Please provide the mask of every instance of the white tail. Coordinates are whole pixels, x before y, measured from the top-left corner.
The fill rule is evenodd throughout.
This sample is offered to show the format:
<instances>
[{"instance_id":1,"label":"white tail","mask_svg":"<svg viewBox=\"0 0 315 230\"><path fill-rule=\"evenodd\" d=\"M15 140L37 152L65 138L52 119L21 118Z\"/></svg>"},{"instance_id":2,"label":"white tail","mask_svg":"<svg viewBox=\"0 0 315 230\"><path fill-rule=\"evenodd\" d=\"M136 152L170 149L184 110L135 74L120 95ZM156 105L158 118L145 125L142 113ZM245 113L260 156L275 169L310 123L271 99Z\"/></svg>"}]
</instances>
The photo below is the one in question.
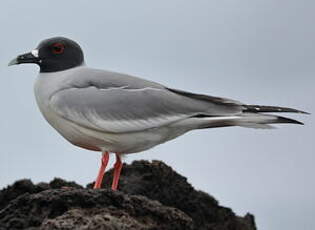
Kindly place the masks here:
<instances>
[{"instance_id":1,"label":"white tail","mask_svg":"<svg viewBox=\"0 0 315 230\"><path fill-rule=\"evenodd\" d=\"M192 129L199 128L213 128L218 127L237 126L249 128L270 129L274 128L269 124L276 124L285 123L298 124L303 125L303 123L292 119L275 115L271 115L255 113L243 113L239 115L230 116L206 117L194 117L184 120L180 122L176 123L176 125L183 125L186 127L191 127Z\"/></svg>"}]
</instances>

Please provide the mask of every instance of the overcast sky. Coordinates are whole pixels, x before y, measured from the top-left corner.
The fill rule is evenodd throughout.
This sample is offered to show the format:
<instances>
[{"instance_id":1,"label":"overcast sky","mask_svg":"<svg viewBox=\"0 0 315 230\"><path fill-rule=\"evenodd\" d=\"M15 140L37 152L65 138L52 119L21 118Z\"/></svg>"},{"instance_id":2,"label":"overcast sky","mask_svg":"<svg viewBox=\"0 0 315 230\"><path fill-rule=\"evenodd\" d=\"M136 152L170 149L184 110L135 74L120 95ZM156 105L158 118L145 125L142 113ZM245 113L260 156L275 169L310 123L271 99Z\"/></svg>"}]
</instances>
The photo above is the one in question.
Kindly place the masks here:
<instances>
[{"instance_id":1,"label":"overcast sky","mask_svg":"<svg viewBox=\"0 0 315 230\"><path fill-rule=\"evenodd\" d=\"M68 143L44 120L37 107L33 93L33 85L38 72L38 67L31 65L7 67L7 63L18 54L31 50L43 39L62 35L73 39L80 43L85 52L86 62L89 66L122 72L146 78L176 88L213 95L228 97L247 103L288 106L315 113L315 29L314 24L315 1L299 0L263 0L168 0L150 1L146 0L120 1L78 1L33 1L2 0L0 4L0 21L1 29L0 44L1 110L0 129L1 146L0 155L0 189L20 178L31 178L34 182L49 181L55 177L61 177L84 185L94 180L98 170L100 154L77 148ZM306 126L284 125L274 130L257 130L236 127L195 131L143 153L129 155L125 161L130 162L137 159L160 159L188 178L195 188L208 192L219 200L222 205L230 207L239 215L243 215L248 211L255 215L259 230L308 230L315 229L314 215L315 211L315 166L314 116L292 115L305 122Z\"/></svg>"}]
</instances>

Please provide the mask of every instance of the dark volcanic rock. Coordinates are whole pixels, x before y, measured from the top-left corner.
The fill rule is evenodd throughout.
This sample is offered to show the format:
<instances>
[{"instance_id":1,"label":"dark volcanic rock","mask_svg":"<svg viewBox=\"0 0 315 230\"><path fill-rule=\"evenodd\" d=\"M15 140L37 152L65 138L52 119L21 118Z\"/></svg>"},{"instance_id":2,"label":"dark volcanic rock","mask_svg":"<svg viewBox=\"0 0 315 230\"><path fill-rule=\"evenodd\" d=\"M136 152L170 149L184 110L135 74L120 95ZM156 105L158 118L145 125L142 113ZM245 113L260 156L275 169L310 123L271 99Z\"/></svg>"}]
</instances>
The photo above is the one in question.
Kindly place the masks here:
<instances>
[{"instance_id":1,"label":"dark volcanic rock","mask_svg":"<svg viewBox=\"0 0 315 230\"><path fill-rule=\"evenodd\" d=\"M159 161L137 161L129 165L124 165L120 182L119 192L114 192L108 189L112 178L112 170L107 173L103 184L104 189L97 190L85 189L73 182L66 182L61 179L56 179L49 183L42 183L35 185L30 180L21 180L0 191L0 230L5 229L114 229L171 229L181 229L240 230L256 230L254 217L248 213L245 217L238 217L229 208L221 207L215 199L206 193L194 190L185 178L173 171L170 167Z\"/></svg>"},{"instance_id":2,"label":"dark volcanic rock","mask_svg":"<svg viewBox=\"0 0 315 230\"><path fill-rule=\"evenodd\" d=\"M194 229L203 230L201 229L239 230L256 229L255 226L254 218L251 214L247 214L245 218L237 217L230 208L226 208L218 205L218 202L211 196L201 191L197 191L188 183L186 178L175 172L172 168L160 161L154 161L151 163L147 161L136 161L129 165L124 165L120 179L119 190L125 193L141 195L145 196L153 200L157 200L165 205L178 208L192 218L194 223ZM113 174L113 170L111 170L105 175L102 187L109 188L111 184ZM91 183L88 187L92 187Z\"/></svg>"},{"instance_id":3,"label":"dark volcanic rock","mask_svg":"<svg viewBox=\"0 0 315 230\"><path fill-rule=\"evenodd\" d=\"M23 229L31 227L40 227L40 229L171 229L170 226L174 229L192 229L192 220L185 214L177 209L161 205L159 202L149 200L142 196L130 195L126 195L120 192L115 192L105 189L100 190L84 189L68 189L62 189L48 190L34 194L25 194L12 201L7 207L0 211L0 224L6 229Z\"/></svg>"},{"instance_id":4,"label":"dark volcanic rock","mask_svg":"<svg viewBox=\"0 0 315 230\"><path fill-rule=\"evenodd\" d=\"M31 181L31 180L26 179L15 182L12 186L8 186L8 187L0 191L0 210L2 209L13 200L21 195L25 194L26 193L32 194L34 193L38 193L45 190L51 189L68 188L66 187L79 188L83 188L82 186L78 185L74 182L67 182L59 178L56 178L49 183L40 183L36 185L34 185Z\"/></svg>"}]
</instances>

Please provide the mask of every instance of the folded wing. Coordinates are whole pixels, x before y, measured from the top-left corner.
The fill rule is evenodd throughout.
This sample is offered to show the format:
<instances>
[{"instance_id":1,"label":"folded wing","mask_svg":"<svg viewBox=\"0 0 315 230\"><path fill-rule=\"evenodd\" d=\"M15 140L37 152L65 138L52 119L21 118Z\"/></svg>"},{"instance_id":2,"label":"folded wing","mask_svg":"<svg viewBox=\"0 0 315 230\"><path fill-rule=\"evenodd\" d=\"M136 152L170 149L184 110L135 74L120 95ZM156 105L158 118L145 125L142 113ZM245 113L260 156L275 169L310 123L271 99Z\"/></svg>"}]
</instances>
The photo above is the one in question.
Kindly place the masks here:
<instances>
[{"instance_id":1,"label":"folded wing","mask_svg":"<svg viewBox=\"0 0 315 230\"><path fill-rule=\"evenodd\" d=\"M132 88L122 83L113 85L112 81L110 87L106 87L103 80L101 85L96 81L89 80L88 84L81 79L82 84L75 83L75 87L68 87L55 93L50 99L50 107L60 116L70 121L82 126L107 132L117 133L134 132L160 127L192 117L197 116L224 116L242 113L242 105L234 104L231 101L224 103L218 101L204 100L183 95L174 92L166 88L150 86L146 87L141 83L141 87L135 87L135 83ZM136 81L141 81L137 78Z\"/></svg>"}]
</instances>

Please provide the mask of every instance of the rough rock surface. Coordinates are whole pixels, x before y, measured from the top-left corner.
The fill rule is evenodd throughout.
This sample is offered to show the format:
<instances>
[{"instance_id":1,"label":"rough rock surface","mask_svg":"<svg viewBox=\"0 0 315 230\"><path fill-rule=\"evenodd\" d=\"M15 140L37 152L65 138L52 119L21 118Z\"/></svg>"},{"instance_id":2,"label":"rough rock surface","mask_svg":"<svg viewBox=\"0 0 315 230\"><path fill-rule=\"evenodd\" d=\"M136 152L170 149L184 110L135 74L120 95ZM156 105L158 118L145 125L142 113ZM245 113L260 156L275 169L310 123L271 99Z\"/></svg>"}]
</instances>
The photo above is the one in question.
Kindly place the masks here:
<instances>
[{"instance_id":1,"label":"rough rock surface","mask_svg":"<svg viewBox=\"0 0 315 230\"><path fill-rule=\"evenodd\" d=\"M106 173L103 185L104 189L95 190L91 189L92 184L87 185L88 189L74 183L56 179L49 183L40 183L35 185L29 180L20 180L0 191L0 230L5 229L104 229L116 230L125 229L161 230L176 229L183 230L187 229L232 230L256 230L254 218L250 213L243 217L236 216L231 209L220 206L214 198L203 192L194 190L185 178L173 171L170 167L159 161L136 161L129 165L124 165L120 182L119 192L113 192L109 188L112 177L112 170Z\"/></svg>"}]
</instances>

